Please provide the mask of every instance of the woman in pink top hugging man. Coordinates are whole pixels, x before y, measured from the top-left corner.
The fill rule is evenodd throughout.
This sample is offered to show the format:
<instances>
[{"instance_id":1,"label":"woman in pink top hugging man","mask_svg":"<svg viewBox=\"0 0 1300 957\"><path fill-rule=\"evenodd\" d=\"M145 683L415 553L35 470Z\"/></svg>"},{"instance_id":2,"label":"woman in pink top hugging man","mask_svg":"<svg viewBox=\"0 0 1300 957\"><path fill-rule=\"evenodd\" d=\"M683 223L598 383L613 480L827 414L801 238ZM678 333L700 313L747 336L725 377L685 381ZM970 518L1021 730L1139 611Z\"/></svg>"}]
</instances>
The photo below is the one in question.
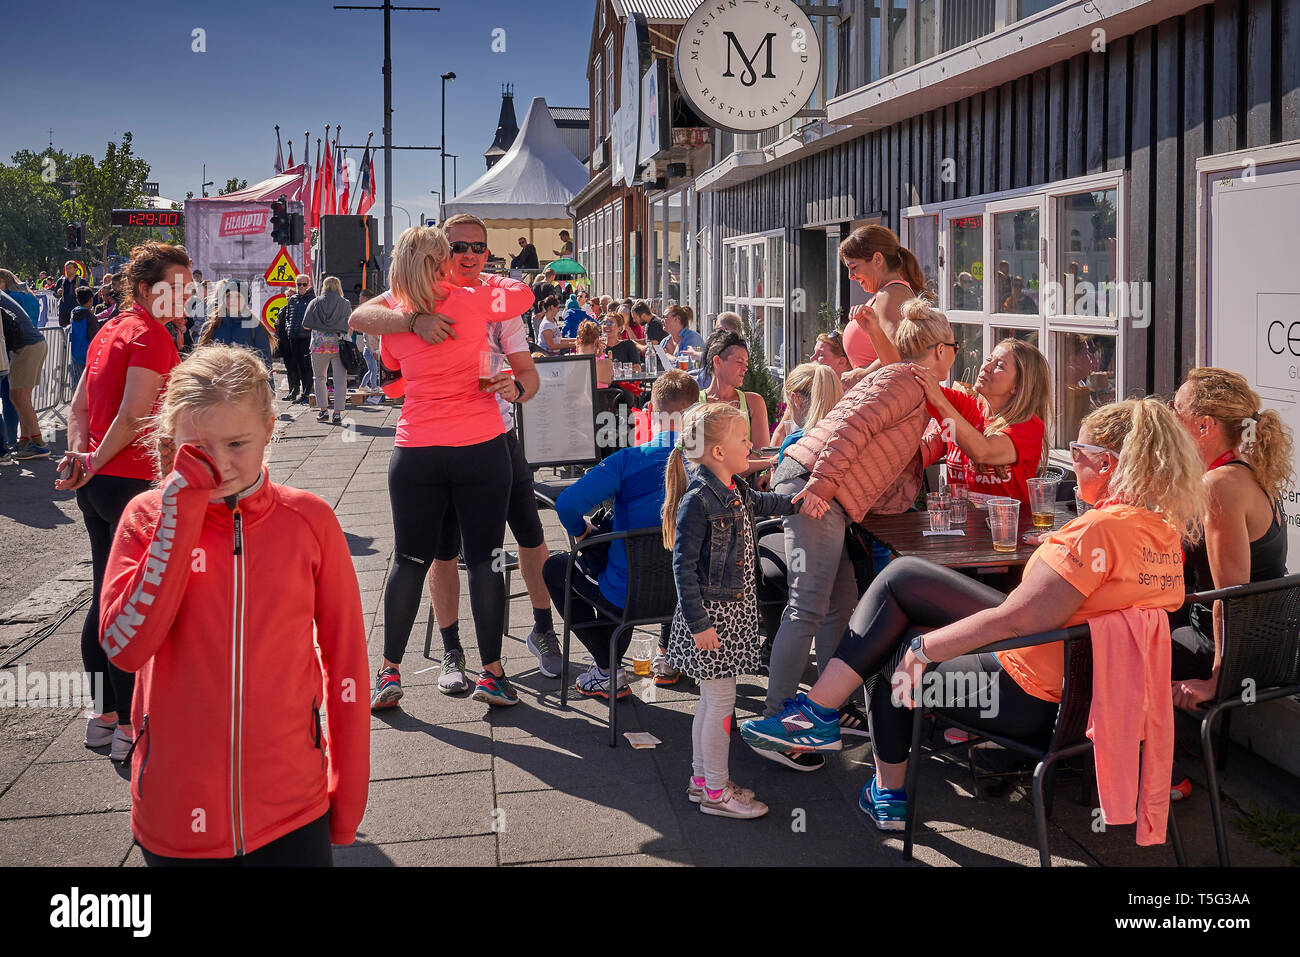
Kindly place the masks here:
<instances>
[{"instance_id":1,"label":"woman in pink top hugging man","mask_svg":"<svg viewBox=\"0 0 1300 957\"><path fill-rule=\"evenodd\" d=\"M475 275L486 258L486 229L474 216L455 216L446 221L446 232L433 226L411 228L402 233L395 246L390 291L353 311L350 326L365 333L381 335L381 361L391 369L400 369L408 384L389 468L389 487L395 533L394 563L385 592L384 653L371 703L372 710L395 706L402 695L399 668L422 597L446 509L453 506L459 522L481 666L473 698L492 704L512 705L519 701L500 664L506 598L503 577L492 565L503 544L512 471L503 422L494 393L517 403L530 397L507 372L494 376L485 392L479 388L479 354L487 349L487 325L520 315L534 303L530 287L515 280L486 275L474 286L453 285L447 278L454 258L460 275Z\"/></svg>"}]
</instances>

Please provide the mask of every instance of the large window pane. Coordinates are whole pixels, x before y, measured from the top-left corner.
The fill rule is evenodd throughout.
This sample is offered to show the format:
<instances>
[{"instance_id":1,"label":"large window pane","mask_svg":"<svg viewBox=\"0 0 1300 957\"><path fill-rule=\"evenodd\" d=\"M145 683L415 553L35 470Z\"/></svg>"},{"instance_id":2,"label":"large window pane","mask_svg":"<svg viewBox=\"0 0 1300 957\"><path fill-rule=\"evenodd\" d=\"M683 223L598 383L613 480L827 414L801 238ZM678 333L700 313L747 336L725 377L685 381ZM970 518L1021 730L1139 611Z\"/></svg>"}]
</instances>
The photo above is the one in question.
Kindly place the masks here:
<instances>
[{"instance_id":1,"label":"large window pane","mask_svg":"<svg viewBox=\"0 0 1300 957\"><path fill-rule=\"evenodd\" d=\"M994 311L1004 313L1027 314L1037 315L1039 311L1039 268L1040 264L1039 213L1038 209L1030 209L994 215L994 253L997 260L997 270L994 276Z\"/></svg>"},{"instance_id":2,"label":"large window pane","mask_svg":"<svg viewBox=\"0 0 1300 957\"><path fill-rule=\"evenodd\" d=\"M866 0L864 7L866 13L865 30L866 82L873 82L881 78L880 52L881 48L881 27L880 4L875 0Z\"/></svg>"},{"instance_id":3,"label":"large window pane","mask_svg":"<svg viewBox=\"0 0 1300 957\"><path fill-rule=\"evenodd\" d=\"M784 260L783 246L785 241L780 237L770 237L767 241L767 265L768 279L766 297L771 298L780 298L784 296L783 276Z\"/></svg>"},{"instance_id":4,"label":"large window pane","mask_svg":"<svg viewBox=\"0 0 1300 957\"><path fill-rule=\"evenodd\" d=\"M766 309L769 332L769 338L767 348L767 365L779 368L784 372L785 367L784 358L784 313L782 307L774 306L768 306Z\"/></svg>"},{"instance_id":5,"label":"large window pane","mask_svg":"<svg viewBox=\"0 0 1300 957\"><path fill-rule=\"evenodd\" d=\"M1071 195L1058 200L1057 274L1062 285L1056 310L1059 314L1086 315L1116 318L1117 297L1114 288L1117 264L1117 192L1113 189Z\"/></svg>"},{"instance_id":6,"label":"large window pane","mask_svg":"<svg viewBox=\"0 0 1300 957\"><path fill-rule=\"evenodd\" d=\"M659 299L662 294L663 243L665 208L664 202L655 202L651 204L652 216L652 256L648 264L650 281L648 285L650 300Z\"/></svg>"},{"instance_id":7,"label":"large window pane","mask_svg":"<svg viewBox=\"0 0 1300 957\"><path fill-rule=\"evenodd\" d=\"M909 242L911 250L917 258L926 281L926 287L933 297L935 302L939 301L938 272L938 215L912 218Z\"/></svg>"},{"instance_id":8,"label":"large window pane","mask_svg":"<svg viewBox=\"0 0 1300 957\"><path fill-rule=\"evenodd\" d=\"M978 214L953 218L949 223L951 258L951 273L955 278L950 291L949 309L958 310L983 311L983 214Z\"/></svg>"},{"instance_id":9,"label":"large window pane","mask_svg":"<svg viewBox=\"0 0 1300 957\"><path fill-rule=\"evenodd\" d=\"M1018 0L1017 5L1017 19L1023 19L1043 11L1060 3L1062 0Z\"/></svg>"},{"instance_id":10,"label":"large window pane","mask_svg":"<svg viewBox=\"0 0 1300 957\"><path fill-rule=\"evenodd\" d=\"M1054 387L1057 415L1055 434L1055 447L1064 448L1077 437L1080 422L1090 411L1115 400L1115 340L1113 336L1055 331L1052 335L1055 348L1054 366L1056 373Z\"/></svg>"},{"instance_id":11,"label":"large window pane","mask_svg":"<svg viewBox=\"0 0 1300 957\"><path fill-rule=\"evenodd\" d=\"M744 293L753 298L763 298L767 297L765 278L766 261L765 256L765 247L762 242L752 247L753 252L752 277L751 275L752 287Z\"/></svg>"},{"instance_id":12,"label":"large window pane","mask_svg":"<svg viewBox=\"0 0 1300 957\"><path fill-rule=\"evenodd\" d=\"M885 52L886 62L884 71L886 75L903 69L912 64L906 27L908 0L884 0L887 17L886 23Z\"/></svg>"},{"instance_id":13,"label":"large window pane","mask_svg":"<svg viewBox=\"0 0 1300 957\"><path fill-rule=\"evenodd\" d=\"M954 338L957 343L957 356L950 373L953 382L965 382L973 386L983 361L983 326L978 324L962 323L953 323Z\"/></svg>"},{"instance_id":14,"label":"large window pane","mask_svg":"<svg viewBox=\"0 0 1300 957\"><path fill-rule=\"evenodd\" d=\"M667 202L666 268L667 268L666 286L664 292L664 302L677 302L680 296L680 284L682 253L682 225L684 218L684 193L680 191L670 196Z\"/></svg>"},{"instance_id":15,"label":"large window pane","mask_svg":"<svg viewBox=\"0 0 1300 957\"><path fill-rule=\"evenodd\" d=\"M993 31L995 24L995 0L944 0L942 29L943 35L943 50L947 51L972 41Z\"/></svg>"},{"instance_id":16,"label":"large window pane","mask_svg":"<svg viewBox=\"0 0 1300 957\"><path fill-rule=\"evenodd\" d=\"M734 244L724 245L723 282L723 291L725 297L734 297L737 293L736 282L737 260L738 250Z\"/></svg>"},{"instance_id":17,"label":"large window pane","mask_svg":"<svg viewBox=\"0 0 1300 957\"><path fill-rule=\"evenodd\" d=\"M739 246L738 251L738 272L737 293L743 297L751 297L752 293L750 289L750 246Z\"/></svg>"},{"instance_id":18,"label":"large window pane","mask_svg":"<svg viewBox=\"0 0 1300 957\"><path fill-rule=\"evenodd\" d=\"M992 332L992 342L994 347L1003 340L1010 338L1026 342L1041 350L1039 339L1039 331L1035 329L1005 328L993 327Z\"/></svg>"}]
</instances>

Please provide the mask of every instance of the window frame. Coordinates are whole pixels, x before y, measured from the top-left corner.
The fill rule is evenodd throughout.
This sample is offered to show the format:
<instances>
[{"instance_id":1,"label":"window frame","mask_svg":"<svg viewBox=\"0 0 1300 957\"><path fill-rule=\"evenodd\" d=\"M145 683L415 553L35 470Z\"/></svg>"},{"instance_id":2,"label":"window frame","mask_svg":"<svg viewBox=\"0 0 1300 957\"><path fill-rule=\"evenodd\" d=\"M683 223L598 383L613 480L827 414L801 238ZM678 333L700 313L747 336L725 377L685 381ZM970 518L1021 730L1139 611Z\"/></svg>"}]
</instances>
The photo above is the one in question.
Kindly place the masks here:
<instances>
[{"instance_id":1,"label":"window frame","mask_svg":"<svg viewBox=\"0 0 1300 957\"><path fill-rule=\"evenodd\" d=\"M1127 169L1087 175L1031 187L905 207L900 211L904 246L912 248L914 219L938 215L938 270L941 311L949 312L953 272L947 223L957 216L978 213L984 217L983 262L996 262L993 217L998 213L1040 206L1040 290L1060 281L1058 266L1058 200L1083 192L1116 191L1116 261L1114 281L1118 284L1115 319L1047 312L1041 291L1038 316L992 312L990 284L985 282L983 311L952 311L950 322L983 326L983 357L993 348L993 328L1037 330L1039 345L1053 371L1059 366L1055 333L1091 334L1115 338L1115 396L1127 394L1126 333L1129 322L1129 270L1127 242L1130 199ZM1073 437L1056 435L1048 459L1058 463L1068 462L1067 445ZM1060 398L1053 389L1053 420L1061 414Z\"/></svg>"},{"instance_id":2,"label":"window frame","mask_svg":"<svg viewBox=\"0 0 1300 957\"><path fill-rule=\"evenodd\" d=\"M786 371L786 349L791 337L791 317L784 293L789 283L789 241L783 228L731 237L722 240L723 282L722 310L743 313L741 307L746 307L752 320L754 307L763 307L763 346L769 369L774 370L781 379ZM774 267L768 244L773 237L781 241L779 263L775 267L780 269L782 295L754 296L753 248L762 246L764 251L763 277L765 292L773 287L769 278ZM779 348L775 341L773 325L768 320L769 308L779 309L781 314L781 340ZM736 257L729 277L725 274L727 270L727 247L736 249ZM739 281L741 256L745 257L747 288L742 290ZM736 291L734 295L726 295L728 283Z\"/></svg>"}]
</instances>

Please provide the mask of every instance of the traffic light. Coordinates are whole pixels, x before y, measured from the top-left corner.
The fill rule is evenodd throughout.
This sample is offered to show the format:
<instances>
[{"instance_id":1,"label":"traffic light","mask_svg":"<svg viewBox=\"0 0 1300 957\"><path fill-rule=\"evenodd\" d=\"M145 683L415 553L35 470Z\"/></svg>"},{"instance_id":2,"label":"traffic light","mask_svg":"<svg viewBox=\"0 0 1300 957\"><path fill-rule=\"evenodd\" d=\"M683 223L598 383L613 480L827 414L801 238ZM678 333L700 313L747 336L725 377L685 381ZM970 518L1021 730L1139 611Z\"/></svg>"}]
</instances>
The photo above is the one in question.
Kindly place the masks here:
<instances>
[{"instance_id":1,"label":"traffic light","mask_svg":"<svg viewBox=\"0 0 1300 957\"><path fill-rule=\"evenodd\" d=\"M81 248L85 246L85 228L84 223L79 223L77 226L77 241L78 243L77 248Z\"/></svg>"},{"instance_id":2,"label":"traffic light","mask_svg":"<svg viewBox=\"0 0 1300 957\"><path fill-rule=\"evenodd\" d=\"M289 245L302 244L304 239L304 218L302 213L293 213L289 215Z\"/></svg>"},{"instance_id":3,"label":"traffic light","mask_svg":"<svg viewBox=\"0 0 1300 957\"><path fill-rule=\"evenodd\" d=\"M77 249L81 247L79 225L75 223L69 223L65 225L66 241L66 248L71 249Z\"/></svg>"},{"instance_id":4,"label":"traffic light","mask_svg":"<svg viewBox=\"0 0 1300 957\"><path fill-rule=\"evenodd\" d=\"M283 193L278 200L272 202L271 207L272 214L271 218L272 230L271 235L274 242L279 245L286 246L291 244L289 217L287 211L287 198Z\"/></svg>"}]
</instances>

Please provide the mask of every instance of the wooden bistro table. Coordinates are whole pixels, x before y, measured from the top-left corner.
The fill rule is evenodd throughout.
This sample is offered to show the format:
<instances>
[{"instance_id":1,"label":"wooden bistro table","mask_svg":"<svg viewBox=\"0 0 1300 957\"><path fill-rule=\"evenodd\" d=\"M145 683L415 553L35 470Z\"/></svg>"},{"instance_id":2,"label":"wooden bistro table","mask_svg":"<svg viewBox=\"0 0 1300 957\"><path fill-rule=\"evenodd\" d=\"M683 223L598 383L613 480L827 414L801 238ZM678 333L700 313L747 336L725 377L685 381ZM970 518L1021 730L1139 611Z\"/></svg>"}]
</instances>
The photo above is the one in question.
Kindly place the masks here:
<instances>
[{"instance_id":1,"label":"wooden bistro table","mask_svg":"<svg viewBox=\"0 0 1300 957\"><path fill-rule=\"evenodd\" d=\"M966 525L953 527L965 530L965 536L923 535L929 528L928 514L922 510L887 516L869 515L860 524L895 555L918 557L954 569L986 575L1022 569L1038 546L1023 542L1023 534L1031 529L1031 518L1028 507L1022 502L1016 552L998 552L993 549L990 530L987 524L988 510L969 506ZM1058 529L1076 516L1073 504L1057 501L1054 528Z\"/></svg>"}]
</instances>

